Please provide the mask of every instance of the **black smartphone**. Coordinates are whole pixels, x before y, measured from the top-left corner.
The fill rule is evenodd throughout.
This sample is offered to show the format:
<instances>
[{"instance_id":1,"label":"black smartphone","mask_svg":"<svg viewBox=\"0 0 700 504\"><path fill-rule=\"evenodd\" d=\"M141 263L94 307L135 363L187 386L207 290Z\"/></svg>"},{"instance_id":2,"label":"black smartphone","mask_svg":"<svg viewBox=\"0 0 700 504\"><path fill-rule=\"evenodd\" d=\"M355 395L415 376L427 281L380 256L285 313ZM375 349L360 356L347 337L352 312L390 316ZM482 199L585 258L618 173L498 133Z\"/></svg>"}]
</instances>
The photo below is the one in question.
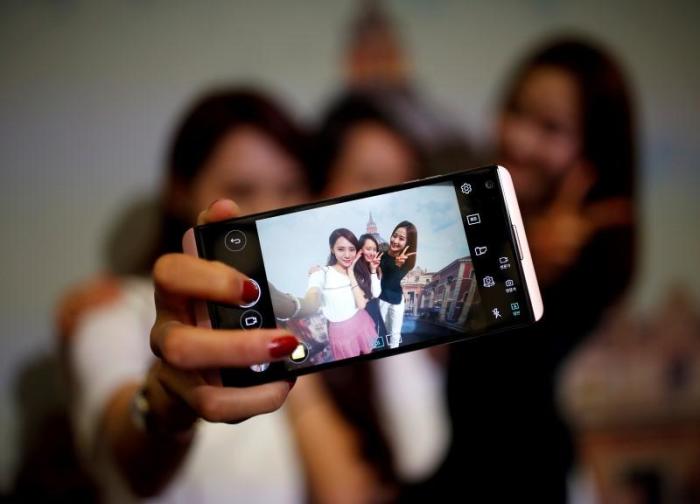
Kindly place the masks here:
<instances>
[{"instance_id":1,"label":"black smartphone","mask_svg":"<svg viewBox=\"0 0 700 504\"><path fill-rule=\"evenodd\" d=\"M286 327L301 343L288 359L244 368L228 368L221 371L224 386L246 386L284 379L361 360L381 358L434 345L491 334L534 323L542 317L543 306L511 177L505 167L491 166L419 180L324 201L247 216L195 227L195 238L199 257L221 261L239 270L258 284L260 295L255 302L239 306L208 302L208 312L212 327L242 329Z\"/></svg>"}]
</instances>

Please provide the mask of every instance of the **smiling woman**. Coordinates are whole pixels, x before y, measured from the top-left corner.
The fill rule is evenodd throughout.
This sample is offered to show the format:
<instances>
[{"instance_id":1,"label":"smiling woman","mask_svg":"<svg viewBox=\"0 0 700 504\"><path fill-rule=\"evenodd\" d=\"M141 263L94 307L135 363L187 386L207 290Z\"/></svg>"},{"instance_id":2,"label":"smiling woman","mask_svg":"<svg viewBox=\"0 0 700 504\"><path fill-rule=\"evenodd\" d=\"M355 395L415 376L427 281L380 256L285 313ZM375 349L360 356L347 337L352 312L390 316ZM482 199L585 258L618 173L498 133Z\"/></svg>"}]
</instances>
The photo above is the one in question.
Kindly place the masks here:
<instances>
[{"instance_id":1,"label":"smiling woman","mask_svg":"<svg viewBox=\"0 0 700 504\"><path fill-rule=\"evenodd\" d=\"M319 290L323 313L328 320L328 337L334 359L342 359L370 353L377 338L377 333L371 317L365 309L367 302L372 296L368 282L357 281L354 265L363 256L358 251L359 247L358 240L352 232L344 228L340 228L333 231L329 237L330 256L327 267L316 271L309 278L309 292Z\"/></svg>"}]
</instances>

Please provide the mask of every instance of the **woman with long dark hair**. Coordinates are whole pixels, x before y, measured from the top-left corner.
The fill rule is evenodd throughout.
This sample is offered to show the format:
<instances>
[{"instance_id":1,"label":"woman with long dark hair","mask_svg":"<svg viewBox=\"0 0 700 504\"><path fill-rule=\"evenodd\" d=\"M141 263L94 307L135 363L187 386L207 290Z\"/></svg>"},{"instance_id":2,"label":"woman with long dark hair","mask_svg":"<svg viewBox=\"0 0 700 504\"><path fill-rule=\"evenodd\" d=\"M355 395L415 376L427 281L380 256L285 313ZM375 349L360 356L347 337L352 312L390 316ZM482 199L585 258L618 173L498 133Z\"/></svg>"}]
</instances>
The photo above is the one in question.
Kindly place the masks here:
<instances>
[{"instance_id":1,"label":"woman with long dark hair","mask_svg":"<svg viewBox=\"0 0 700 504\"><path fill-rule=\"evenodd\" d=\"M636 158L634 125L629 90L618 64L602 49L586 40L557 40L540 47L520 65L506 91L500 115L498 133L498 160L512 172L545 305L543 320L532 327L498 336L450 346L448 394L454 441L442 468L425 487L406 489L408 502L443 492L455 493L465 500L500 502L567 502L567 480L574 458L573 441L555 403L556 372L565 358L595 328L604 312L618 301L629 284L634 270L636 229L634 213Z\"/></svg>"},{"instance_id":2,"label":"woman with long dark hair","mask_svg":"<svg viewBox=\"0 0 700 504\"><path fill-rule=\"evenodd\" d=\"M389 239L389 247L386 254L382 258L380 264L383 272L382 281L382 292L380 298L380 310L390 338L389 344L391 348L397 348L401 341L401 331L403 323L405 302L402 288L400 283L404 276L415 266L417 250L417 230L414 224L408 221L403 221L396 225Z\"/></svg>"},{"instance_id":3,"label":"woman with long dark hair","mask_svg":"<svg viewBox=\"0 0 700 504\"><path fill-rule=\"evenodd\" d=\"M309 286L307 293L314 290L320 291L322 312L328 321L328 338L334 360L342 359L370 353L377 338L377 333L372 320L365 308L368 300L372 298L372 290L369 279L360 275L359 280L355 270L356 264L362 257L357 238L349 229L337 228L329 236L330 255L326 267L313 272L309 278Z\"/></svg>"},{"instance_id":4,"label":"woman with long dark hair","mask_svg":"<svg viewBox=\"0 0 700 504\"><path fill-rule=\"evenodd\" d=\"M207 300L239 305L258 297L257 287L240 273L227 266L180 253L183 231L192 226L302 202L307 198L303 133L281 107L261 93L237 88L207 94L191 106L176 129L170 152L158 227L151 231L159 239L140 253L141 260L130 273L153 272L152 278L123 278L119 298L96 309L86 309L68 347L74 397L74 415L78 441L89 466L98 481L103 498L112 502L130 502L145 496L157 496L164 501L223 501L241 500L298 501L303 493L303 478L298 471L292 437L282 416L268 416L259 422L247 422L232 428L215 422L239 423L249 417L277 409L287 396L292 384L279 382L244 390L222 387L215 368L247 365L285 358L299 345L297 339L280 329L251 332L214 330L196 324L194 303ZM264 482L250 477L265 473Z\"/></svg>"},{"instance_id":5,"label":"woman with long dark hair","mask_svg":"<svg viewBox=\"0 0 700 504\"><path fill-rule=\"evenodd\" d=\"M380 249L379 244L376 239L372 234L367 233L360 236L359 241L359 250L362 255L361 259L355 264L355 271L358 282L363 285L370 285L370 297L365 307L365 309L373 319L377 333L379 341L384 342L387 336L387 332L379 305L379 297L381 293L381 270L380 263L384 253L379 251Z\"/></svg>"}]
</instances>

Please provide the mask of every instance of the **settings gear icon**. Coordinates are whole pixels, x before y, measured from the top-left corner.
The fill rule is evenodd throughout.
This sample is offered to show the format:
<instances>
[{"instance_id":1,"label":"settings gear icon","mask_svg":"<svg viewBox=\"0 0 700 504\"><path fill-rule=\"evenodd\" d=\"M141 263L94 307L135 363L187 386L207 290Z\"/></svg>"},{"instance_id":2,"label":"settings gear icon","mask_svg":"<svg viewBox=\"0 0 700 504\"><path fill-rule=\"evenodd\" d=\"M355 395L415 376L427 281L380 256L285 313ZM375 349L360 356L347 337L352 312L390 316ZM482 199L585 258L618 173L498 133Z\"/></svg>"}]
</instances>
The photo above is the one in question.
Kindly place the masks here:
<instances>
[{"instance_id":1,"label":"settings gear icon","mask_svg":"<svg viewBox=\"0 0 700 504\"><path fill-rule=\"evenodd\" d=\"M468 183L463 183L460 187L462 193L466 195L470 194L472 191L472 186Z\"/></svg>"}]
</instances>

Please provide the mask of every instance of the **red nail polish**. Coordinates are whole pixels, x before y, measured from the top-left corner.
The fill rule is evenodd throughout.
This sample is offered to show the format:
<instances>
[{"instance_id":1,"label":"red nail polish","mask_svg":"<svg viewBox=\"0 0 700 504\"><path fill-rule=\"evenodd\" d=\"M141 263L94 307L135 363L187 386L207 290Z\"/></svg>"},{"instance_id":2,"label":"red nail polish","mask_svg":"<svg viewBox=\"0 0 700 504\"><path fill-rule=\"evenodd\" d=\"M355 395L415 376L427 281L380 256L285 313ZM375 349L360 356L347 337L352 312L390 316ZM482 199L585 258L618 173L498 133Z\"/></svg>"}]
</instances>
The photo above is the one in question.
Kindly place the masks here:
<instances>
[{"instance_id":1,"label":"red nail polish","mask_svg":"<svg viewBox=\"0 0 700 504\"><path fill-rule=\"evenodd\" d=\"M259 293L257 285L251 280L247 280L243 282L242 297L244 303L251 303L257 300Z\"/></svg>"},{"instance_id":2,"label":"red nail polish","mask_svg":"<svg viewBox=\"0 0 700 504\"><path fill-rule=\"evenodd\" d=\"M268 349L271 357L275 359L289 355L294 351L299 344L297 340L294 336L282 336L272 340L268 346Z\"/></svg>"}]
</instances>

